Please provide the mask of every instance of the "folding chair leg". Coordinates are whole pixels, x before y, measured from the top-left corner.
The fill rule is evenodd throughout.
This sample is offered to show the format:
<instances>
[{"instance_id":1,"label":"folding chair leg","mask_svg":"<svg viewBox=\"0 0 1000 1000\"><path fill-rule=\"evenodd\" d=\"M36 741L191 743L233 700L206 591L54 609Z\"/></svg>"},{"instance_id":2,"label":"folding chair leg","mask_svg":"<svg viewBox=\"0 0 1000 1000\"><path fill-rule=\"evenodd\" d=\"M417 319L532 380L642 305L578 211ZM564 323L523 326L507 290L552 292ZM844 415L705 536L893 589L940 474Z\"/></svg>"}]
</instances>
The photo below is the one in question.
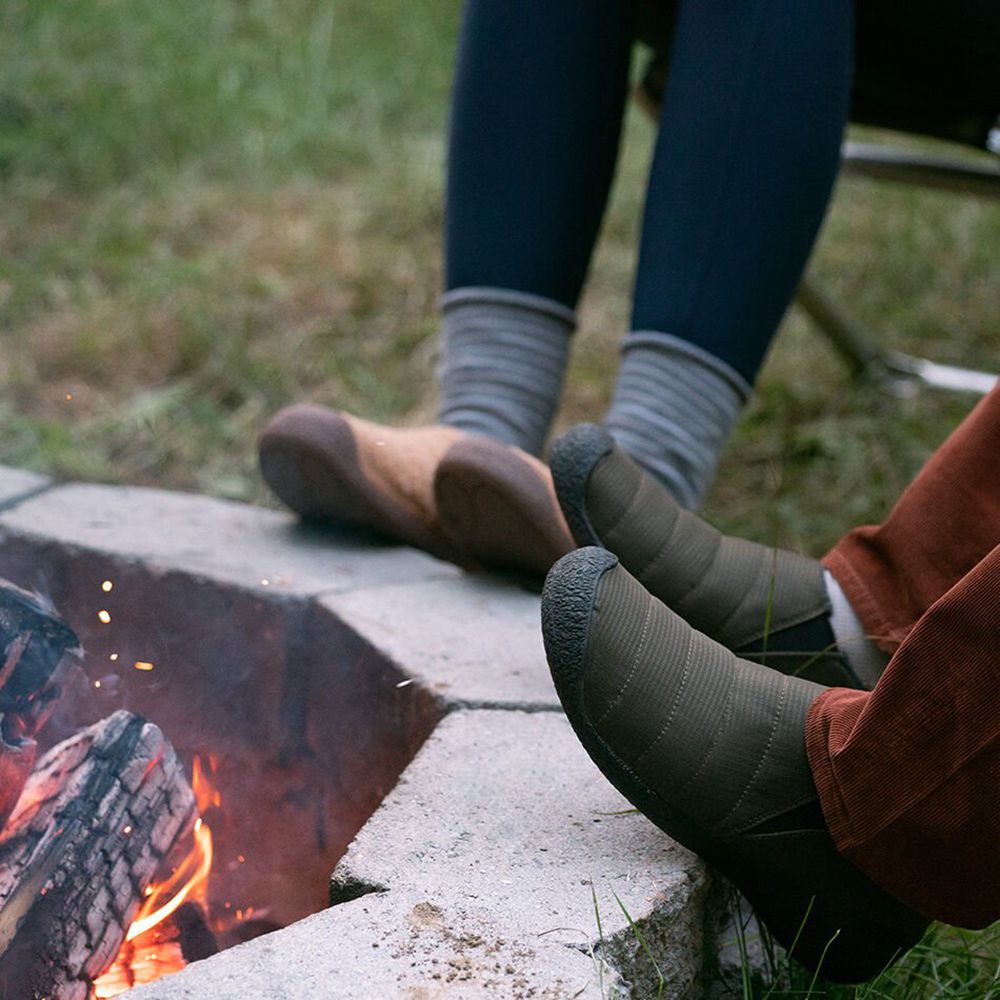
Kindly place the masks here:
<instances>
[{"instance_id":1,"label":"folding chair leg","mask_svg":"<svg viewBox=\"0 0 1000 1000\"><path fill-rule=\"evenodd\" d=\"M998 381L998 375L934 362L902 353L880 349L871 334L821 289L813 278L808 275L803 278L797 293L797 301L841 356L855 377L880 385L894 395L909 395L921 383L937 388L987 394Z\"/></svg>"}]
</instances>

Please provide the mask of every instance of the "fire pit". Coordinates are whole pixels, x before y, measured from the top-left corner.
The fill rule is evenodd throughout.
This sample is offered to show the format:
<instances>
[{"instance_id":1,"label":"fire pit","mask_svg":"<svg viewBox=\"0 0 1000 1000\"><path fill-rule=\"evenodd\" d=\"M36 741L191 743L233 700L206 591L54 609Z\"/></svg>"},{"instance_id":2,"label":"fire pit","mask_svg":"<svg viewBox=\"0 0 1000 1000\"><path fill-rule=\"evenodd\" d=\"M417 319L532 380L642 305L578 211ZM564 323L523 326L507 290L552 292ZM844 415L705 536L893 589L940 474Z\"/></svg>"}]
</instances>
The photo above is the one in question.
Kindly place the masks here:
<instances>
[{"instance_id":1,"label":"fire pit","mask_svg":"<svg viewBox=\"0 0 1000 1000\"><path fill-rule=\"evenodd\" d=\"M26 492L17 478L0 519L0 575L45 591L77 631L87 652L85 670L66 692L44 735L49 745L122 708L157 724L195 781L214 856L210 877L199 895L205 923L220 947L255 938L142 990L135 997L290 998L389 995L423 983L453 984L461 996L543 995L556 980L597 997L605 985L652 974L608 888L624 902L645 939L677 953L666 963L676 987L665 996L690 996L702 973L708 883L700 864L634 815L601 821L626 807L580 752L559 713L541 653L536 596L497 582L464 578L457 570L417 553L300 529L282 514L202 498L140 490L76 485ZM264 990L258 980L270 959L305 970ZM374 819L364 826L431 733L433 738ZM542 918L533 898L553 891L566 897ZM558 763L566 794L547 787L547 757ZM603 945L593 924L594 898L604 892ZM563 808L581 812L573 821L557 821Z\"/></svg>"}]
</instances>

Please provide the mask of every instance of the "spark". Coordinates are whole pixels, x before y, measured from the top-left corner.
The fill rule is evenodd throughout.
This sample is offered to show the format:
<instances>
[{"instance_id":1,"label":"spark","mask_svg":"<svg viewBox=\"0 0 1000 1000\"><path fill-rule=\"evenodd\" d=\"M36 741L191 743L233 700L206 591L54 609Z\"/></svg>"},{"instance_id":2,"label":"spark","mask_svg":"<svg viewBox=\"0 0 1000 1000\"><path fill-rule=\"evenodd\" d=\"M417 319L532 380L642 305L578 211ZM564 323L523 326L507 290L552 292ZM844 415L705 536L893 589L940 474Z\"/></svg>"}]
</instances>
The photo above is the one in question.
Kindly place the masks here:
<instances>
[{"instance_id":1,"label":"spark","mask_svg":"<svg viewBox=\"0 0 1000 1000\"><path fill-rule=\"evenodd\" d=\"M402 688L407 686L413 683L414 678L409 678L401 681L396 684L396 688Z\"/></svg>"},{"instance_id":2,"label":"spark","mask_svg":"<svg viewBox=\"0 0 1000 1000\"><path fill-rule=\"evenodd\" d=\"M113 581L109 580L104 580L101 585L102 592L108 593L112 591L114 586Z\"/></svg>"},{"instance_id":3,"label":"spark","mask_svg":"<svg viewBox=\"0 0 1000 1000\"><path fill-rule=\"evenodd\" d=\"M74 397L72 393L66 393L65 396L65 400L68 401L72 401Z\"/></svg>"},{"instance_id":4,"label":"spark","mask_svg":"<svg viewBox=\"0 0 1000 1000\"><path fill-rule=\"evenodd\" d=\"M100 680L96 680L93 682L93 686L98 689L101 687L101 682Z\"/></svg>"},{"instance_id":5,"label":"spark","mask_svg":"<svg viewBox=\"0 0 1000 1000\"><path fill-rule=\"evenodd\" d=\"M267 578L262 578L260 582L262 586L266 586L265 587L270 585L270 580Z\"/></svg>"},{"instance_id":6,"label":"spark","mask_svg":"<svg viewBox=\"0 0 1000 1000\"><path fill-rule=\"evenodd\" d=\"M97 614L98 619L104 624L109 624L112 620L110 613L104 609L100 609Z\"/></svg>"},{"instance_id":7,"label":"spark","mask_svg":"<svg viewBox=\"0 0 1000 1000\"><path fill-rule=\"evenodd\" d=\"M154 670L154 664L147 661L136 661L134 664L134 669L141 671L148 672Z\"/></svg>"},{"instance_id":8,"label":"spark","mask_svg":"<svg viewBox=\"0 0 1000 1000\"><path fill-rule=\"evenodd\" d=\"M237 857L238 862L241 864L245 863L246 858L243 854L239 854Z\"/></svg>"},{"instance_id":9,"label":"spark","mask_svg":"<svg viewBox=\"0 0 1000 1000\"><path fill-rule=\"evenodd\" d=\"M126 825L123 829L123 833L126 835L131 835L133 828L131 825Z\"/></svg>"},{"instance_id":10,"label":"spark","mask_svg":"<svg viewBox=\"0 0 1000 1000\"><path fill-rule=\"evenodd\" d=\"M114 652L110 654L109 659L113 662L117 662L119 655L117 652Z\"/></svg>"}]
</instances>

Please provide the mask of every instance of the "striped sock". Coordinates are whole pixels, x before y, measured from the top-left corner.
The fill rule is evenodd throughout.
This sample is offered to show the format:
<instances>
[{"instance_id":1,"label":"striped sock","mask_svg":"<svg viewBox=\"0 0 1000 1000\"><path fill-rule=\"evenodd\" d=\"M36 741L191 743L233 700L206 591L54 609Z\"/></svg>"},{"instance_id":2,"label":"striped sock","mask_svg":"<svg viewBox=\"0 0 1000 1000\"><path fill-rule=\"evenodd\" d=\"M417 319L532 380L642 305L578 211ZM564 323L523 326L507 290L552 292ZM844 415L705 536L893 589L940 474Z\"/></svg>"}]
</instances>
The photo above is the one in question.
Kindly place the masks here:
<instances>
[{"instance_id":1,"label":"striped sock","mask_svg":"<svg viewBox=\"0 0 1000 1000\"><path fill-rule=\"evenodd\" d=\"M667 488L679 503L691 510L698 507L714 475L718 456L752 388L742 376L720 359L685 340L655 331L634 331L625 338L622 349L622 361L613 398L603 424L621 446L633 459Z\"/></svg>"},{"instance_id":2,"label":"striped sock","mask_svg":"<svg viewBox=\"0 0 1000 1000\"><path fill-rule=\"evenodd\" d=\"M473 287L448 291L441 299L444 318L444 347L439 375L441 386L439 418L442 423L513 445L535 455L540 455L561 393L570 337L575 327L575 314L566 306L544 298L511 290Z\"/></svg>"}]
</instances>

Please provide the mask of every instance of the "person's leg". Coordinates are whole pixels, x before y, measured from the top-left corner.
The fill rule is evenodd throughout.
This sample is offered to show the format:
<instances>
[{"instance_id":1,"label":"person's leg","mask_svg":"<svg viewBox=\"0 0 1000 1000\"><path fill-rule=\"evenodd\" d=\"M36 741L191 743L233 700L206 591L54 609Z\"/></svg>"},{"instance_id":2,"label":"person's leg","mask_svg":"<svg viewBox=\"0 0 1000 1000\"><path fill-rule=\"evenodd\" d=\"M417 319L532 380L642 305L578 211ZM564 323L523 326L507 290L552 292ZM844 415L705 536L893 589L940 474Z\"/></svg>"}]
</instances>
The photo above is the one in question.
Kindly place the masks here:
<instances>
[{"instance_id":1,"label":"person's leg","mask_svg":"<svg viewBox=\"0 0 1000 1000\"><path fill-rule=\"evenodd\" d=\"M573 428L553 444L551 466L559 502L576 542L581 545L599 545L611 550L650 592L695 628L742 656L820 683L852 687L873 687L885 663L885 656L872 648L858 622L842 627L828 585L830 579L817 559L724 534L681 505L661 483L639 467L602 427L584 424Z\"/></svg>"},{"instance_id":2,"label":"person's leg","mask_svg":"<svg viewBox=\"0 0 1000 1000\"><path fill-rule=\"evenodd\" d=\"M881 525L861 527L846 534L823 559L858 615L866 631L885 651L892 652L926 610L1000 543L1000 385L984 398L929 460Z\"/></svg>"},{"instance_id":3,"label":"person's leg","mask_svg":"<svg viewBox=\"0 0 1000 1000\"><path fill-rule=\"evenodd\" d=\"M741 659L697 631L652 596L604 549L582 548L560 560L547 577L542 602L542 624L547 656L564 711L588 752L607 777L661 829L717 867L748 897L759 917L794 957L827 979L855 981L871 977L920 938L928 920L893 897L838 853L826 828L806 755L804 732L809 707L825 688Z\"/></svg>"},{"instance_id":4,"label":"person's leg","mask_svg":"<svg viewBox=\"0 0 1000 1000\"><path fill-rule=\"evenodd\" d=\"M629 0L468 0L464 13L455 78L448 160L445 239L444 345L441 372L440 422L539 454L559 398L573 318L613 178L626 96L634 14Z\"/></svg>"},{"instance_id":5,"label":"person's leg","mask_svg":"<svg viewBox=\"0 0 1000 1000\"><path fill-rule=\"evenodd\" d=\"M633 13L631 0L467 0L455 81L449 154L446 214L446 282L439 424L396 430L317 406L299 405L280 412L260 435L262 474L278 496L300 515L366 527L465 565L480 563L543 573L572 543L558 510L547 469L531 456L540 453L560 392L574 315L614 171L627 85ZM505 552L501 531L512 522L480 518L483 468L513 490L519 501L513 517L521 545ZM456 479L458 509L442 516L433 482L445 456L462 442L472 442L473 466Z\"/></svg>"},{"instance_id":6,"label":"person's leg","mask_svg":"<svg viewBox=\"0 0 1000 1000\"><path fill-rule=\"evenodd\" d=\"M632 319L633 333L626 337L616 391L605 423L623 447L688 507L696 508L711 479L716 459L748 393L766 349L798 283L825 210L838 167L840 142L848 111L852 38L852 2L843 0L827 3L775 0L682 0L671 53L668 81L648 188Z\"/></svg>"},{"instance_id":7,"label":"person's leg","mask_svg":"<svg viewBox=\"0 0 1000 1000\"><path fill-rule=\"evenodd\" d=\"M1000 666L997 651L1000 634L1000 545L932 605L909 632L872 693L831 689L812 702L806 722L806 747L824 815L837 849L887 891L930 917L966 927L982 927L1000 918ZM940 509L939 518L948 521L947 509Z\"/></svg>"},{"instance_id":8,"label":"person's leg","mask_svg":"<svg viewBox=\"0 0 1000 1000\"><path fill-rule=\"evenodd\" d=\"M928 461L881 525L858 528L847 533L821 561L725 535L683 509L663 486L636 466L603 428L580 424L554 443L551 463L560 504L577 543L609 547L651 592L697 628L745 656L766 652L767 664L827 683L872 688L886 665L887 658L925 610L1000 542L1000 385L981 401Z\"/></svg>"}]
</instances>

